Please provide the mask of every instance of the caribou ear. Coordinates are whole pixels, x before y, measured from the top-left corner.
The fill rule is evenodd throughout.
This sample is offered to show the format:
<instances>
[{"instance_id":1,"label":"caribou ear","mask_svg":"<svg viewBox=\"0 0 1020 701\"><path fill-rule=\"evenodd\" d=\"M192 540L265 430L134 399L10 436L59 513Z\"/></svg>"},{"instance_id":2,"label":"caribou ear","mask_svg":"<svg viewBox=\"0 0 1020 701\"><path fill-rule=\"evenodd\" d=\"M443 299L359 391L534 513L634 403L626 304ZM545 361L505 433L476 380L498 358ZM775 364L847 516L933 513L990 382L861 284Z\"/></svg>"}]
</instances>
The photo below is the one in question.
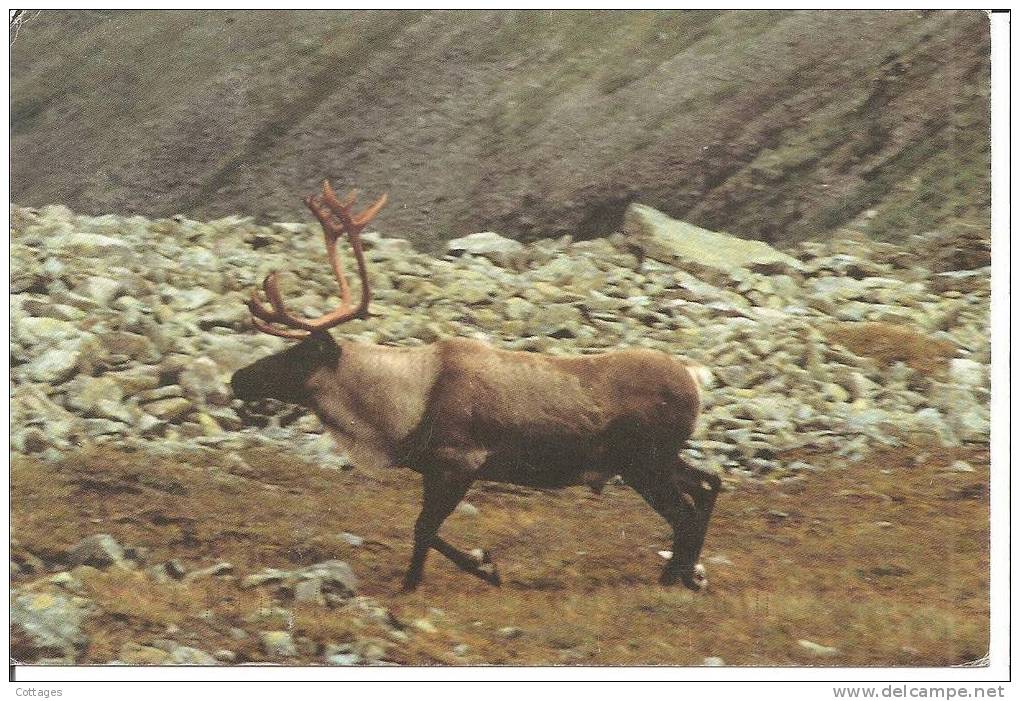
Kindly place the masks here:
<instances>
[{"instance_id":1,"label":"caribou ear","mask_svg":"<svg viewBox=\"0 0 1020 701\"><path fill-rule=\"evenodd\" d=\"M317 332L312 332L310 340L312 341L315 354L328 362L334 362L339 359L341 351L339 346L329 332L325 331Z\"/></svg>"}]
</instances>

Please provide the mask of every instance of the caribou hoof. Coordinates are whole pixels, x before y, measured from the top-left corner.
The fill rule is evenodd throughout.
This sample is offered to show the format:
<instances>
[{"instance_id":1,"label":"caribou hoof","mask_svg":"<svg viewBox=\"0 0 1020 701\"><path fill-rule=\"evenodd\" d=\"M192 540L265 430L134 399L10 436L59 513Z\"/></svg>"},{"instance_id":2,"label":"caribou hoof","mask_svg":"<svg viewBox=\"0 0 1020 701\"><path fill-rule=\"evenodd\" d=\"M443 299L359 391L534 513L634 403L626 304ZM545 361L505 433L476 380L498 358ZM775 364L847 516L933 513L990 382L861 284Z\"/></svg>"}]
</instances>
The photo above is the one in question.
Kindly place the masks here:
<instances>
[{"instance_id":1,"label":"caribou hoof","mask_svg":"<svg viewBox=\"0 0 1020 701\"><path fill-rule=\"evenodd\" d=\"M501 579L497 567L488 550L477 548L468 553L476 563L475 572L479 578L495 586L501 586Z\"/></svg>"},{"instance_id":2,"label":"caribou hoof","mask_svg":"<svg viewBox=\"0 0 1020 701\"><path fill-rule=\"evenodd\" d=\"M478 567L479 576L485 581L494 586L501 586L501 578L495 563L490 562Z\"/></svg>"},{"instance_id":3,"label":"caribou hoof","mask_svg":"<svg viewBox=\"0 0 1020 701\"><path fill-rule=\"evenodd\" d=\"M680 581L688 588L694 591L704 591L708 585L708 580L704 566L699 563L694 566L689 572L680 572L667 566L663 571L660 577L660 583L664 585L672 585Z\"/></svg>"}]
</instances>

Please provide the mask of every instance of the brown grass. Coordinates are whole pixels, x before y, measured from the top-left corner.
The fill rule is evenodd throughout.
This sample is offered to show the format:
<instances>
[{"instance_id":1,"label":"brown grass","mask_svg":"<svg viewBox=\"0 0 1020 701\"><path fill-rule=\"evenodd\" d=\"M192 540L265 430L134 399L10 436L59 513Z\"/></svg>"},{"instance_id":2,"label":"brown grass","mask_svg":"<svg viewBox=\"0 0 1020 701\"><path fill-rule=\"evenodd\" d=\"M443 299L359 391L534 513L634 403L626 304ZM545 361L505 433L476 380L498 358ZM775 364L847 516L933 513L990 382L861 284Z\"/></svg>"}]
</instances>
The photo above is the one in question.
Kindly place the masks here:
<instances>
[{"instance_id":1,"label":"brown grass","mask_svg":"<svg viewBox=\"0 0 1020 701\"><path fill-rule=\"evenodd\" d=\"M831 324L824 330L829 341L843 346L860 356L872 358L885 366L891 365L895 362L902 362L919 371L929 375L941 373L948 367L948 361L956 355L957 347L949 341L934 339L909 327L880 322Z\"/></svg>"},{"instance_id":2,"label":"brown grass","mask_svg":"<svg viewBox=\"0 0 1020 701\"><path fill-rule=\"evenodd\" d=\"M468 495L479 514L454 513L442 531L454 543L493 551L505 582L498 590L458 571L433 553L422 589L411 595L396 594L409 554L411 529L418 506L418 476L406 471L337 473L262 450L243 454L251 468L244 477L228 472L220 455L186 455L172 460L109 450L81 453L54 467L21 457L12 463L12 524L20 547L55 563L85 535L107 531L127 545L148 547L152 563L176 557L192 568L227 559L240 577L267 567L292 568L331 558L348 560L362 581L364 593L376 598L408 627L409 640L393 642L386 659L408 664L697 664L712 654L736 665L947 665L979 658L989 647L987 450L968 448L918 456L919 449L886 449L860 463L788 483L741 483L720 498L704 552L712 586L703 596L654 584L669 540L667 528L631 489L611 486L598 498L581 488L549 493L480 483ZM159 585L143 574L110 571L87 574L84 593L102 609L89 623L90 645L83 662L114 660L125 641L145 644L163 636L207 650L229 648L242 660L263 660L256 633L284 625L322 645L368 637L386 640L386 625L362 621L342 610L292 606L292 621L251 622L254 613L276 604L265 590L241 590L234 580L219 578ZM797 645L800 638L839 648L838 656L818 659ZM973 473L942 473L938 469L964 458L978 469ZM337 536L345 530L369 540L355 549ZM438 629L426 634L409 626L421 617ZM316 665L322 656L306 652L292 662ZM498 629L519 626L524 634L508 641ZM230 627L244 628L252 637L240 642L230 636ZM451 650L463 642L469 651L457 658ZM727 558L732 564L712 563L713 556Z\"/></svg>"}]
</instances>

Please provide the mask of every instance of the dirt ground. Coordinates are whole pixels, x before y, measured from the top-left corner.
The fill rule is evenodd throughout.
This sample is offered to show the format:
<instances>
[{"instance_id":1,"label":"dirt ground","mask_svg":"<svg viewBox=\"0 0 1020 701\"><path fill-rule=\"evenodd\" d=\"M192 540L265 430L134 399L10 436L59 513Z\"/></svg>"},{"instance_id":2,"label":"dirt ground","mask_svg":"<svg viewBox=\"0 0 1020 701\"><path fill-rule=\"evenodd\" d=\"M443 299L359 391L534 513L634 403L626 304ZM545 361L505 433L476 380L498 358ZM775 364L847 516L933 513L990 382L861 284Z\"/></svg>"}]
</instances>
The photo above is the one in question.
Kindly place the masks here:
<instances>
[{"instance_id":1,"label":"dirt ground","mask_svg":"<svg viewBox=\"0 0 1020 701\"><path fill-rule=\"evenodd\" d=\"M409 556L412 524L417 511L419 479L412 471L331 471L262 450L244 453L247 468L223 453L160 458L115 450L84 451L55 466L16 457L12 466L13 559L39 557L52 572L61 569L68 547L90 533L110 533L125 545L148 548L148 563L178 558L190 569L228 560L238 578L270 567L290 569L334 558L348 561L361 581L362 593L375 598L404 624L424 618L434 625L390 649L384 659L401 664L488 664L697 665L712 655L731 665L944 666L972 661L987 653L989 641L989 568L988 449L904 447L884 450L854 464L840 465L825 456L783 456L784 460L807 459L825 469L802 478L761 482L731 481L719 500L703 554L711 585L701 594L655 584L670 534L664 523L625 485L611 485L599 497L582 488L553 492L479 483L466 497L478 513L454 512L441 533L458 546L488 548L499 565L504 584L497 589L459 571L433 552L422 587L412 595L397 592ZM266 660L255 638L240 642L227 635L232 626L258 632L245 618L271 603L260 589L242 589L232 577L159 585L139 572L107 572L87 576L84 595L100 608L84 627L91 641L81 662L110 662L127 640L145 644L175 625L179 641L208 650L224 647L237 651L237 662ZM321 607L294 605L291 631L323 645L365 634L347 616ZM802 639L837 650L822 657L801 645ZM322 664L322 655L303 654L287 663ZM345 530L366 540L355 548L339 536ZM947 471L956 460L966 460L974 472Z\"/></svg>"}]
</instances>

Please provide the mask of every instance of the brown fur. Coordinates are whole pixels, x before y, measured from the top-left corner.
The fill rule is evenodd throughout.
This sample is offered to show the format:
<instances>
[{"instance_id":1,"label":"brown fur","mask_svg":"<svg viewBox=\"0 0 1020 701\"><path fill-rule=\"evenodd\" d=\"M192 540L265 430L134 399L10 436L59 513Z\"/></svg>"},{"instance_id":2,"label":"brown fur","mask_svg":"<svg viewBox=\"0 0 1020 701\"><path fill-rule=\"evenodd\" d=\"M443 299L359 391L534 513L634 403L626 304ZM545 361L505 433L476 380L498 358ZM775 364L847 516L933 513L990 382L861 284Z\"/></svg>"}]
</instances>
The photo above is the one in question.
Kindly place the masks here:
<instances>
[{"instance_id":1,"label":"brown fur","mask_svg":"<svg viewBox=\"0 0 1020 701\"><path fill-rule=\"evenodd\" d=\"M700 408L699 374L677 359L655 350L634 349L596 355L564 357L497 349L477 340L449 339L423 347L397 348L350 342L332 346L324 335L236 373L235 390L250 396L275 396L309 405L356 464L380 467L405 466L424 476L424 506L416 528L415 554L404 586L417 585L428 548L434 547L465 569L491 581L499 581L495 572L444 542L436 531L476 478L549 488L588 483L597 492L613 474L620 474L675 528L675 554L662 579L702 587L696 566L719 479L683 463L677 455L693 431ZM308 368L294 375L292 367Z\"/></svg>"}]
</instances>

